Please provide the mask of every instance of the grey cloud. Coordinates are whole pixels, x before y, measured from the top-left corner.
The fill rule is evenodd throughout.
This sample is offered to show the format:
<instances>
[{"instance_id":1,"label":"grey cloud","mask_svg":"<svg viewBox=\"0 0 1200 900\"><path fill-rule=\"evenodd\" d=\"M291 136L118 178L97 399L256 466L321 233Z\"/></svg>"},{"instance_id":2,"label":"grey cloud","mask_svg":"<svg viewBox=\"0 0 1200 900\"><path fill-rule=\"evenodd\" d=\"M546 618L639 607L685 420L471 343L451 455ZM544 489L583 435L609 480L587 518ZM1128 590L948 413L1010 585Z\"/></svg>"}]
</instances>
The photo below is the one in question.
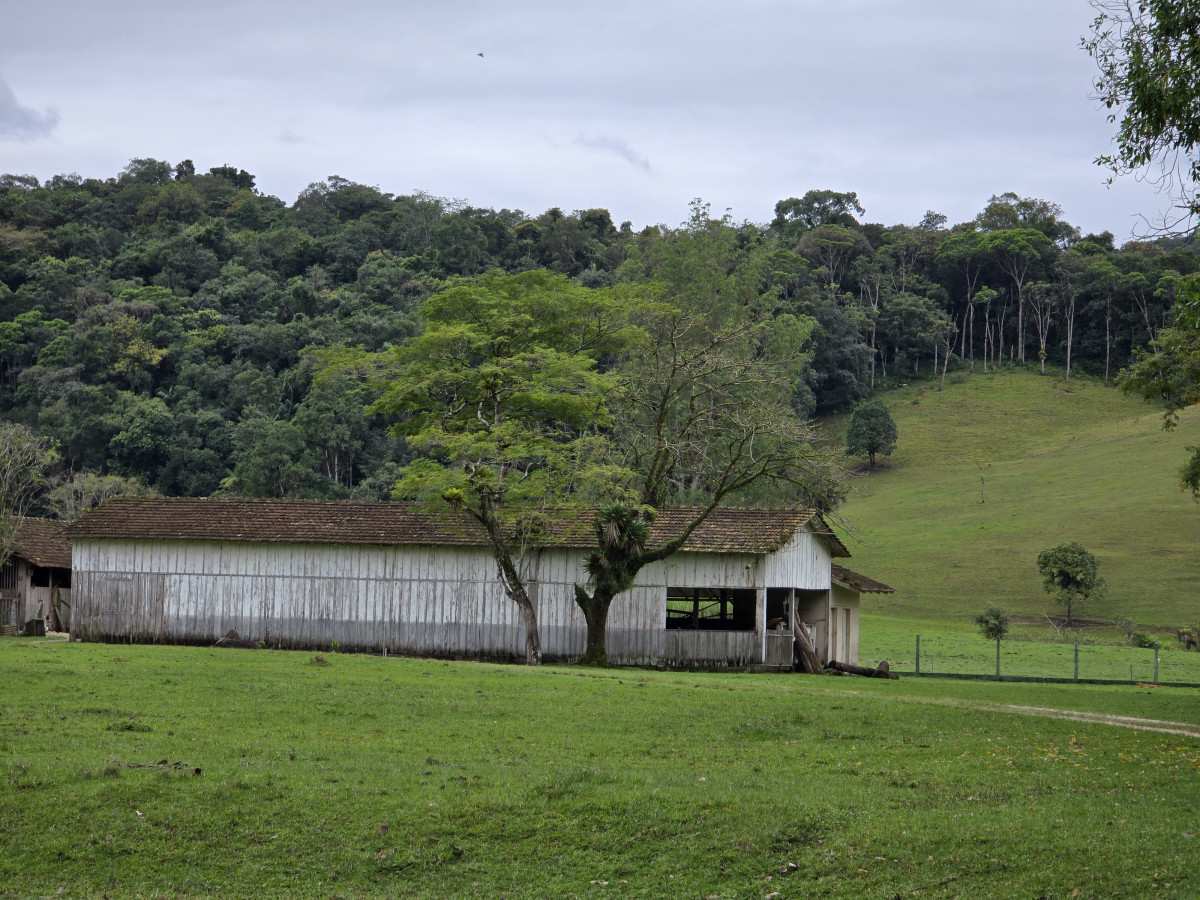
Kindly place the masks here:
<instances>
[{"instance_id":1,"label":"grey cloud","mask_svg":"<svg viewBox=\"0 0 1200 900\"><path fill-rule=\"evenodd\" d=\"M58 124L59 116L53 109L42 112L20 105L14 92L7 82L0 78L0 139L17 140L31 140L48 135Z\"/></svg>"},{"instance_id":2,"label":"grey cloud","mask_svg":"<svg viewBox=\"0 0 1200 900\"><path fill-rule=\"evenodd\" d=\"M634 151L624 142L618 139L600 135L594 136L581 136L577 138L575 143L580 146L613 154L645 172L649 173L651 169L649 161Z\"/></svg>"}]
</instances>

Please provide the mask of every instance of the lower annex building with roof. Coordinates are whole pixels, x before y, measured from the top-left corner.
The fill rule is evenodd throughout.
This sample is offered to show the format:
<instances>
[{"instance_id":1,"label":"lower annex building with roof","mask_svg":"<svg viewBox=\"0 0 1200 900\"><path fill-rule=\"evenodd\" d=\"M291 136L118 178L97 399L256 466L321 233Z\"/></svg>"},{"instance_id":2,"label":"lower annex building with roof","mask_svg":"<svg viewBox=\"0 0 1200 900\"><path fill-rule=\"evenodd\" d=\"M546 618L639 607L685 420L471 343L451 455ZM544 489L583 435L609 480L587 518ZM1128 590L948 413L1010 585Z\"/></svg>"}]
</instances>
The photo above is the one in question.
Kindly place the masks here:
<instances>
[{"instance_id":1,"label":"lower annex building with roof","mask_svg":"<svg viewBox=\"0 0 1200 900\"><path fill-rule=\"evenodd\" d=\"M344 649L426 656L503 659L524 657L525 633L517 605L505 595L491 554L475 524L464 514L397 502L127 498L112 500L68 528L72 544L72 638L81 640L212 644L234 631L239 639L272 647L325 649L335 642ZM631 589L616 598L609 615L606 650L615 664L690 667L791 668L794 622L806 623L819 658L857 664L860 594L892 592L892 588L832 563L851 554L818 512L810 509L718 509L669 558L644 566ZM586 634L584 616L574 602L574 586L588 581L583 561L594 540L590 513L552 515L537 543L521 557L522 574L535 607L544 659L569 661L584 654ZM683 531L692 510L667 508L655 520L648 544L660 544Z\"/></svg>"}]
</instances>

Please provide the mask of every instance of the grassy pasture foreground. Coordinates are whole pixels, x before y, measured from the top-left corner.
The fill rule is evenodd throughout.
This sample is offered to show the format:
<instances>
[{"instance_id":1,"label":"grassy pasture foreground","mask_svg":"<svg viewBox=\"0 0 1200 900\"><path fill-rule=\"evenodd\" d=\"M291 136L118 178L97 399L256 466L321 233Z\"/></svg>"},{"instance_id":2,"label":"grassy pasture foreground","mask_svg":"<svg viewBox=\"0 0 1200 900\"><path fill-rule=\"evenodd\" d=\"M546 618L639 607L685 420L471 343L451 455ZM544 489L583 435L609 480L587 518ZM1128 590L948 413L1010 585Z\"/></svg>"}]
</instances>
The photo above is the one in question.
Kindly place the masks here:
<instances>
[{"instance_id":1,"label":"grassy pasture foreground","mask_svg":"<svg viewBox=\"0 0 1200 900\"><path fill-rule=\"evenodd\" d=\"M896 897L1194 897L1200 890L1200 706L1195 690L904 681L523 667L327 654L322 665L310 653L56 643L4 638L0 647L0 894L11 896L598 897ZM1012 705L1131 715L1186 723L1185 734L1166 734L1018 713Z\"/></svg>"}]
</instances>

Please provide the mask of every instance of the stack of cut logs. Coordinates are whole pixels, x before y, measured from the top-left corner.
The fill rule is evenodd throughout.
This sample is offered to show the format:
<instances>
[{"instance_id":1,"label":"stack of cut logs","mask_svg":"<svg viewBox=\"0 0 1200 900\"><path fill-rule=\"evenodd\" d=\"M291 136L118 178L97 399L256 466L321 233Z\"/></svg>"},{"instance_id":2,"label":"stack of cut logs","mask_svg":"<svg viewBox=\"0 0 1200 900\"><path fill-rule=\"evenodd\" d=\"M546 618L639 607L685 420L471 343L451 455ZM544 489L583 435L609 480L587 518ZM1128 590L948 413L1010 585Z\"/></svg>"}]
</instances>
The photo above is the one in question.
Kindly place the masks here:
<instances>
[{"instance_id":1,"label":"stack of cut logs","mask_svg":"<svg viewBox=\"0 0 1200 900\"><path fill-rule=\"evenodd\" d=\"M794 663L797 670L809 674L821 674L826 668L849 674L871 677L898 680L898 676L890 672L888 662L882 661L877 668L863 667L833 660L823 666L816 653L806 628L802 623L797 622L794 627Z\"/></svg>"}]
</instances>

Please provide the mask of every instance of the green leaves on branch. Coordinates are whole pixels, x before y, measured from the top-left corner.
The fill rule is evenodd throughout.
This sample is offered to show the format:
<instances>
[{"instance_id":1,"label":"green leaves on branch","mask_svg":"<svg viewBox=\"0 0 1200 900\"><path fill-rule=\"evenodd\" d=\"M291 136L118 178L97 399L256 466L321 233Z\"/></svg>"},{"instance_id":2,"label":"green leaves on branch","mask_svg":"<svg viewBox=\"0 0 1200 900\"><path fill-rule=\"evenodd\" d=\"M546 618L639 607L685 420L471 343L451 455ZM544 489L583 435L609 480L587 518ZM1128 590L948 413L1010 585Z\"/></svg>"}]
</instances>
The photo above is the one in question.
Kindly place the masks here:
<instances>
[{"instance_id":1,"label":"green leaves on branch","mask_svg":"<svg viewBox=\"0 0 1200 900\"><path fill-rule=\"evenodd\" d=\"M1009 614L1005 608L995 604L989 604L982 613L978 614L974 620L983 637L992 640L1000 640L1007 636L1010 627Z\"/></svg>"},{"instance_id":2,"label":"green leaves on branch","mask_svg":"<svg viewBox=\"0 0 1200 900\"><path fill-rule=\"evenodd\" d=\"M1052 594L1057 602L1066 607L1066 624L1071 625L1073 609L1081 603L1098 598L1103 592L1105 584L1104 579L1098 575L1098 560L1080 544L1072 541L1043 551L1038 555L1037 562L1046 592Z\"/></svg>"},{"instance_id":3,"label":"green leaves on branch","mask_svg":"<svg viewBox=\"0 0 1200 900\"><path fill-rule=\"evenodd\" d=\"M1110 123L1119 121L1116 153L1099 157L1096 162L1117 176L1138 172L1157 164L1159 172L1150 179L1166 189L1174 204L1174 212L1163 214L1162 231L1183 231L1200 209L1200 159L1196 152L1200 138L1200 9L1193 0L1090 0L1098 14L1081 46L1095 61L1100 72L1094 82L1094 96L1108 107Z\"/></svg>"},{"instance_id":4,"label":"green leaves on branch","mask_svg":"<svg viewBox=\"0 0 1200 900\"><path fill-rule=\"evenodd\" d=\"M1120 373L1118 384L1123 390L1165 404L1164 429L1175 428L1181 409L1200 402L1200 275L1193 275L1176 281L1176 314L1173 326L1160 331L1150 350L1137 350L1132 366ZM1187 447L1192 455L1179 471L1181 489L1190 490L1195 498L1200 502L1200 447Z\"/></svg>"},{"instance_id":5,"label":"green leaves on branch","mask_svg":"<svg viewBox=\"0 0 1200 900\"><path fill-rule=\"evenodd\" d=\"M847 443L846 452L848 456L868 455L871 468L875 468L877 455L890 456L895 447L898 436L898 429L884 401L877 399L860 404L853 412L847 434Z\"/></svg>"},{"instance_id":6,"label":"green leaves on branch","mask_svg":"<svg viewBox=\"0 0 1200 900\"><path fill-rule=\"evenodd\" d=\"M488 504L497 515L501 504L557 503L584 499L605 456L597 435L613 424L608 401L620 384L615 374L597 369L597 357L617 352L641 335L630 323L627 296L612 290L592 291L543 270L511 276L491 275L458 284L429 298L421 311L427 327L421 335L370 361L383 392L370 410L397 419L394 429L426 460L409 466L396 489L396 496L429 499L451 496L471 511ZM604 471L606 480L622 481L622 472Z\"/></svg>"}]
</instances>

